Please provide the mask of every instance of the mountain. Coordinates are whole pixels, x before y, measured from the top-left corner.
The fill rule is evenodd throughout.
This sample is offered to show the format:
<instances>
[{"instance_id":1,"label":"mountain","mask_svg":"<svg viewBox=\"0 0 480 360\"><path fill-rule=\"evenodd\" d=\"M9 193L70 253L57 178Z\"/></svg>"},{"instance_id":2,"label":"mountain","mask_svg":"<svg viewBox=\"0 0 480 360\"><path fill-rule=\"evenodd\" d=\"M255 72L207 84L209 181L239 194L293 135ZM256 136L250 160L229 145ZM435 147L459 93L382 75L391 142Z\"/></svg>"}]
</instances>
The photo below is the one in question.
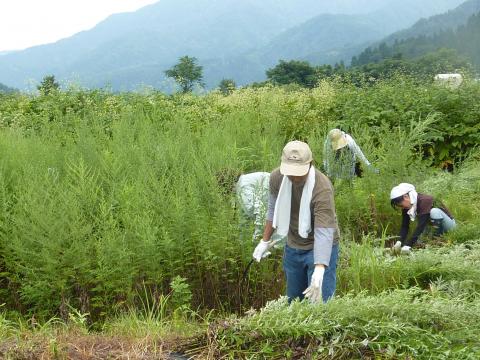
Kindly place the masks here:
<instances>
[{"instance_id":1,"label":"mountain","mask_svg":"<svg viewBox=\"0 0 480 360\"><path fill-rule=\"evenodd\" d=\"M309 60L318 64L349 60L348 56L344 55L348 50L380 38L400 29L410 26L421 17L445 11L461 2L463 0L425 0L421 2L417 0L405 0L401 2L390 2L384 7L372 13L361 15L322 15L315 17L301 25L286 31L271 41L262 51L269 59L288 59L292 57Z\"/></svg>"},{"instance_id":2,"label":"mountain","mask_svg":"<svg viewBox=\"0 0 480 360\"><path fill-rule=\"evenodd\" d=\"M381 41L390 44L395 42L395 40L400 40L420 36L430 36L445 30L454 29L462 25L466 24L469 18L480 11L480 0L470 0L463 3L454 9L438 15L432 16L427 19L423 18L418 21L412 26L410 28L393 33Z\"/></svg>"},{"instance_id":3,"label":"mountain","mask_svg":"<svg viewBox=\"0 0 480 360\"><path fill-rule=\"evenodd\" d=\"M234 78L237 84L244 84L265 79L265 71L276 64L280 59L287 60L296 59L309 61L314 64L334 64L341 61L348 62L353 56L363 50L367 45L380 39L395 31L413 25L420 17L443 12L459 4L463 0L425 0L421 2L417 0L405 0L400 2L396 1L385 2L385 6L370 13L358 15L330 14L319 15L299 25L286 30L274 38L266 45L235 58L219 59L213 59L205 62L205 73L208 85L213 86L219 82L222 77Z\"/></svg>"},{"instance_id":4,"label":"mountain","mask_svg":"<svg viewBox=\"0 0 480 360\"><path fill-rule=\"evenodd\" d=\"M367 48L357 56L352 59L352 65L356 66L371 63L375 63L394 56L399 57L414 58L436 50L443 47L457 50L460 55L464 55L473 60L476 64L480 64L480 61L476 61L477 57L477 50L480 43L478 36L477 19L474 15L480 13L480 0L470 0L451 11L419 21L411 27L405 30L394 33L384 39L375 46L371 46Z\"/></svg>"},{"instance_id":5,"label":"mountain","mask_svg":"<svg viewBox=\"0 0 480 360\"><path fill-rule=\"evenodd\" d=\"M454 49L459 56L466 57L476 70L480 72L480 12L469 18L466 24L462 25L455 29L444 30L431 36L420 36L397 41L393 44L389 45L383 43L378 47L373 49L368 48L357 58L351 61L356 66L374 63L378 63L386 59L394 58L398 59L402 58L409 59L417 58L437 51L440 49Z\"/></svg>"},{"instance_id":6,"label":"mountain","mask_svg":"<svg viewBox=\"0 0 480 360\"><path fill-rule=\"evenodd\" d=\"M206 83L212 86L222 77L241 78L260 80L264 77L264 71L281 57L293 58L314 56L319 59L326 51L323 43L330 39L336 39L335 51L383 37L390 31L389 21L397 25L390 28L398 30L405 21L414 21L425 12L435 13L441 8L447 8L461 0L424 0L420 6L411 0L249 0L162 0L135 12L113 15L93 28L52 44L39 46L0 56L0 81L22 88L32 79L38 81L47 74L54 74L58 80L67 81L72 80L89 87L99 87L108 85L117 90L133 89L142 83L166 89L164 71L173 65L183 55L195 56L204 67ZM377 18L374 25L365 25L360 14L380 14L386 6L400 11L386 21ZM339 14L337 23L334 19L335 15L323 15L317 29L308 19L324 13ZM331 26L321 26L329 18ZM303 49L293 46L302 43L306 44ZM304 23L305 35L301 27L297 27ZM345 28L343 33L337 31Z\"/></svg>"},{"instance_id":7,"label":"mountain","mask_svg":"<svg viewBox=\"0 0 480 360\"><path fill-rule=\"evenodd\" d=\"M1 83L0 84L0 94L2 93L6 93L15 92L16 90L5 85Z\"/></svg>"},{"instance_id":8,"label":"mountain","mask_svg":"<svg viewBox=\"0 0 480 360\"><path fill-rule=\"evenodd\" d=\"M164 0L131 13L124 13L111 16L91 30L79 33L69 38L44 46L38 46L0 57L0 80L21 87L30 77L38 80L48 73L54 73L58 79L74 77L91 86L101 86L111 78L115 78L116 74L144 67L157 66L163 70L170 65L180 56L187 54L199 57L215 54L219 56L229 56L264 43L277 33L290 25L290 19L282 13L270 14L263 6L256 6L253 1L215 0ZM268 17L269 21L258 21Z\"/></svg>"}]
</instances>

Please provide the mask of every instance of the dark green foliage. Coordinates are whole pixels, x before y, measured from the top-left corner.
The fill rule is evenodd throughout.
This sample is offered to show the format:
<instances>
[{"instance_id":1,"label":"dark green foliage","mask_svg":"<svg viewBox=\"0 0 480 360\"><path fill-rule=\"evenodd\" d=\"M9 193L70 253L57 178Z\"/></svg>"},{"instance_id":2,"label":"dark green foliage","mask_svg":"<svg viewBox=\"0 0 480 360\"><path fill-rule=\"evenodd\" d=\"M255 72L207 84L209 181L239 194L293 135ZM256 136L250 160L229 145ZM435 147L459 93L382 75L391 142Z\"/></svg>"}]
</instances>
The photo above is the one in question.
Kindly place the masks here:
<instances>
[{"instance_id":1,"label":"dark green foliage","mask_svg":"<svg viewBox=\"0 0 480 360\"><path fill-rule=\"evenodd\" d=\"M394 43L398 44L398 41L421 36L432 36L446 30L453 30L462 25L465 25L470 17L480 11L480 0L469 0L464 2L455 8L444 13L432 16L428 18L422 18L409 28L396 32L383 39L381 42L384 42L390 45Z\"/></svg>"},{"instance_id":2,"label":"dark green foliage","mask_svg":"<svg viewBox=\"0 0 480 360\"><path fill-rule=\"evenodd\" d=\"M339 105L332 110L336 113L337 122L348 128L353 127L355 121L379 130L383 127L390 129L409 126L412 122L425 117L429 114L435 114L436 120L430 127L438 133L432 135L431 144L425 144L418 149L427 157L432 156L433 162L437 165L446 166L462 159L480 140L477 124L480 120L477 103L480 96L480 90L478 85L474 83L466 84L456 91L430 84L418 86L414 80L396 78L380 83L370 88L366 87L361 90L351 89L338 95Z\"/></svg>"},{"instance_id":3,"label":"dark green foliage","mask_svg":"<svg viewBox=\"0 0 480 360\"><path fill-rule=\"evenodd\" d=\"M231 94L235 89L236 88L236 84L234 80L232 79L222 79L218 86L218 88L222 94L227 95Z\"/></svg>"},{"instance_id":4,"label":"dark green foliage","mask_svg":"<svg viewBox=\"0 0 480 360\"><path fill-rule=\"evenodd\" d=\"M208 333L192 342L192 353L204 357L208 356L225 359L249 359L253 353L256 358L281 359L430 359L477 359L480 355L480 345L478 337L480 316L480 303L478 298L467 303L461 296L446 298L414 288L407 290L400 290L371 297L364 293L356 295L348 295L325 304L311 305L305 302L295 302L289 306L285 298L271 302L258 312L252 311L243 318L233 317L210 326Z\"/></svg>"},{"instance_id":5,"label":"dark green foliage","mask_svg":"<svg viewBox=\"0 0 480 360\"><path fill-rule=\"evenodd\" d=\"M195 84L198 84L202 86L202 66L197 65L197 59L194 57L184 56L179 58L179 62L170 69L165 71L166 76L173 78L177 82L181 89L182 93L191 92Z\"/></svg>"},{"instance_id":6,"label":"dark green foliage","mask_svg":"<svg viewBox=\"0 0 480 360\"><path fill-rule=\"evenodd\" d=\"M459 71L468 76L473 76L474 70L467 58L458 54L454 49L440 49L414 59L403 59L402 54L394 54L390 58L358 66L346 67L343 61L332 66L330 65L312 66L306 62L294 61L287 62L281 61L279 65L267 71L267 75L271 83L278 85L295 84L304 87L310 88L323 79L339 79L343 82L361 87L382 80L394 78L400 75L408 76L421 82L433 81L435 75L439 73L457 72Z\"/></svg>"},{"instance_id":7,"label":"dark green foliage","mask_svg":"<svg viewBox=\"0 0 480 360\"><path fill-rule=\"evenodd\" d=\"M296 84L308 88L313 88L316 84L317 79L314 66L313 68L308 62L292 60L293 61L286 61L280 60L279 64L273 68L266 71L266 73L268 80L277 85Z\"/></svg>"},{"instance_id":8,"label":"dark green foliage","mask_svg":"<svg viewBox=\"0 0 480 360\"><path fill-rule=\"evenodd\" d=\"M455 49L458 53L471 61L477 69L480 69L480 13L471 16L466 24L454 29L443 30L431 36L422 35L417 37L397 41L391 45L384 43L380 44L376 49L368 48L359 55L352 59L352 65L356 66L380 62L384 60L400 56L403 58L415 58L435 51L440 48L446 48Z\"/></svg>"},{"instance_id":9,"label":"dark green foliage","mask_svg":"<svg viewBox=\"0 0 480 360\"><path fill-rule=\"evenodd\" d=\"M428 81L432 81L435 75L439 73L445 73L460 72L470 77L474 71L468 58L459 55L455 50L449 49L440 49L435 51L414 59L404 59L402 54L398 53L393 55L389 58L364 65L349 68L347 73L349 80L357 84L361 84L364 82L371 83L378 80L391 78L401 74Z\"/></svg>"},{"instance_id":10,"label":"dark green foliage","mask_svg":"<svg viewBox=\"0 0 480 360\"><path fill-rule=\"evenodd\" d=\"M51 94L55 92L60 88L60 84L55 80L55 76L53 75L46 75L41 82L37 87L37 88L42 95L47 95Z\"/></svg>"},{"instance_id":11,"label":"dark green foliage","mask_svg":"<svg viewBox=\"0 0 480 360\"><path fill-rule=\"evenodd\" d=\"M8 93L16 91L16 90L5 85L1 83L0 84L0 93Z\"/></svg>"}]
</instances>

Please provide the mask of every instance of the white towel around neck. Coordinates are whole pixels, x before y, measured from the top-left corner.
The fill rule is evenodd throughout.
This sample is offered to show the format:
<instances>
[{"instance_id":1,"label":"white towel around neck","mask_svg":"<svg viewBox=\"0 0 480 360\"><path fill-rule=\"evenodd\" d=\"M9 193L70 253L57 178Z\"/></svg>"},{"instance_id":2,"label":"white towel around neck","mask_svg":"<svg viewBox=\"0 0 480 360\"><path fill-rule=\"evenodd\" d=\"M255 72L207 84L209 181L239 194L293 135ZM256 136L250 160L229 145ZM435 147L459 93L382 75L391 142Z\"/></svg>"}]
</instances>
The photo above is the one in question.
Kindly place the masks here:
<instances>
[{"instance_id":1,"label":"white towel around neck","mask_svg":"<svg viewBox=\"0 0 480 360\"><path fill-rule=\"evenodd\" d=\"M412 204L411 208L407 211L407 213L410 217L411 221L414 221L417 213L417 199L418 195L415 189L414 189L408 192L408 194L410 199L410 203Z\"/></svg>"},{"instance_id":2,"label":"white towel around neck","mask_svg":"<svg viewBox=\"0 0 480 360\"><path fill-rule=\"evenodd\" d=\"M277 234L281 236L286 236L289 231L291 206L292 187L292 183L288 176L283 176L276 202L273 219L273 226L276 230ZM311 228L311 215L310 206L313 190L315 183L315 168L311 166L305 183L302 191L302 195L300 203L298 231L300 236L303 238L307 238L312 229Z\"/></svg>"}]
</instances>

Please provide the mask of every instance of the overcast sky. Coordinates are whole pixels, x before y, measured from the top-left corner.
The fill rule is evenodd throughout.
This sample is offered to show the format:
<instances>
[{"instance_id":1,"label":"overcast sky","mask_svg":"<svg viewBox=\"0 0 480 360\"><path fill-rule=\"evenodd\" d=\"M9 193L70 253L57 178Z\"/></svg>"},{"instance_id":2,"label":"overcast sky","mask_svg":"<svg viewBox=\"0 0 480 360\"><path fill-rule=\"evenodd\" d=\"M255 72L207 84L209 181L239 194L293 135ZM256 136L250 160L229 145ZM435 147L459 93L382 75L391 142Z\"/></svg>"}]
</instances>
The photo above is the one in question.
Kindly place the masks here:
<instances>
[{"instance_id":1,"label":"overcast sky","mask_svg":"<svg viewBox=\"0 0 480 360\"><path fill-rule=\"evenodd\" d=\"M80 31L90 29L111 14L135 10L146 5L157 2L159 0L0 0L0 51L9 50L23 49L31 46L54 42L62 38L68 37Z\"/></svg>"}]
</instances>

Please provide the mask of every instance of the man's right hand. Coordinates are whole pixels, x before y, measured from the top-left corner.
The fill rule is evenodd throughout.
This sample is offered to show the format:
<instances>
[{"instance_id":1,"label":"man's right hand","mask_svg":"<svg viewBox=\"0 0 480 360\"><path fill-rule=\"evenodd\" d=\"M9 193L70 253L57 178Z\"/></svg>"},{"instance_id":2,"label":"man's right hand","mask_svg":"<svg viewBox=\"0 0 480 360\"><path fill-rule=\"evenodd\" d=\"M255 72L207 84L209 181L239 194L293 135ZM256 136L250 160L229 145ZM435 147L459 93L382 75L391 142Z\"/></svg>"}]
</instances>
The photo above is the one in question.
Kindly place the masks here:
<instances>
[{"instance_id":1,"label":"man's right hand","mask_svg":"<svg viewBox=\"0 0 480 360\"><path fill-rule=\"evenodd\" d=\"M253 253L253 257L258 263L262 258L266 257L271 254L268 250L270 247L270 241L264 241L262 238L258 244L255 249Z\"/></svg>"},{"instance_id":2,"label":"man's right hand","mask_svg":"<svg viewBox=\"0 0 480 360\"><path fill-rule=\"evenodd\" d=\"M379 174L380 171L372 165L370 164L368 167L368 169L372 172L376 174Z\"/></svg>"}]
</instances>

